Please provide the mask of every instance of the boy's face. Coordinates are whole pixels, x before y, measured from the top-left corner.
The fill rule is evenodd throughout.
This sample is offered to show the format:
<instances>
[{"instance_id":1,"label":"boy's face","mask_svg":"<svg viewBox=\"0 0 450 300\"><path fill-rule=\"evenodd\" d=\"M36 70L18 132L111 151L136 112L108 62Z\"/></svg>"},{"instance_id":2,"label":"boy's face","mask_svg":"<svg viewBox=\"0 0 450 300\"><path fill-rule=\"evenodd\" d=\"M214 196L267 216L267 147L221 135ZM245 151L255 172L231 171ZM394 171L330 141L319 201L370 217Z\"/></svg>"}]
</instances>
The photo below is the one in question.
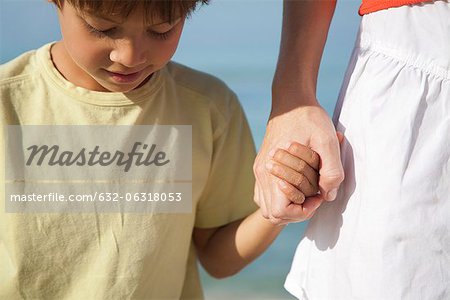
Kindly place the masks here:
<instances>
[{"instance_id":1,"label":"boy's face","mask_svg":"<svg viewBox=\"0 0 450 300\"><path fill-rule=\"evenodd\" d=\"M101 91L127 92L138 87L146 81L152 73L164 67L174 54L180 38L184 23L184 16L171 23L156 17L151 20L151 25L145 22L144 8L140 7L136 8L124 21L114 17L108 20L88 14L80 15L72 5L64 1L58 13L63 39L59 57L53 61L65 78L75 84L92 90Z\"/></svg>"}]
</instances>

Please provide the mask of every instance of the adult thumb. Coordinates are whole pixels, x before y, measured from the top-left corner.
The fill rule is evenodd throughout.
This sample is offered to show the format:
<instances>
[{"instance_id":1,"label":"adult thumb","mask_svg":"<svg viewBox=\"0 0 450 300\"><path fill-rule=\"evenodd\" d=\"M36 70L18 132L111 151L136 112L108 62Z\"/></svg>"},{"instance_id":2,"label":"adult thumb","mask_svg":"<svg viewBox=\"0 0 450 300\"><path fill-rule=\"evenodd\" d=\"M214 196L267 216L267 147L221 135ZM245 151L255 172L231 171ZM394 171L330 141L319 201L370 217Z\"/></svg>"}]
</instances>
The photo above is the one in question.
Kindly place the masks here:
<instances>
[{"instance_id":1,"label":"adult thumb","mask_svg":"<svg viewBox=\"0 0 450 300\"><path fill-rule=\"evenodd\" d=\"M321 193L326 201L331 201L336 198L338 189L341 183L344 179L344 173L340 157L340 150L339 141L344 137L338 134L336 139L331 142L325 147L322 150L319 154L321 159L321 165L319 171L320 176L319 179L319 188Z\"/></svg>"},{"instance_id":2,"label":"adult thumb","mask_svg":"<svg viewBox=\"0 0 450 300\"><path fill-rule=\"evenodd\" d=\"M342 132L338 131L336 131L336 134L340 145L342 146L342 144L344 140L344 134Z\"/></svg>"}]
</instances>

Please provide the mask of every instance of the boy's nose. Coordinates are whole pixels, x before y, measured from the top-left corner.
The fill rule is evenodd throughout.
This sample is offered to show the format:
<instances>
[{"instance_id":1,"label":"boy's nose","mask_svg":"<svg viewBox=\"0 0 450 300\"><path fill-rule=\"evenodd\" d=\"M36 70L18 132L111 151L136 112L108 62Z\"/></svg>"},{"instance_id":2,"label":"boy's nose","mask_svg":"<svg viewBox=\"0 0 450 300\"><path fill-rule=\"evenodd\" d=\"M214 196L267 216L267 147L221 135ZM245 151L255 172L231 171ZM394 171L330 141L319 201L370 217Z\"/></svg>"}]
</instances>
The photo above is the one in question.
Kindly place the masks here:
<instances>
[{"instance_id":1,"label":"boy's nose","mask_svg":"<svg viewBox=\"0 0 450 300\"><path fill-rule=\"evenodd\" d=\"M131 41L124 41L118 45L111 51L110 56L111 61L121 64L129 68L133 68L141 65L146 63L147 57L144 45Z\"/></svg>"}]
</instances>

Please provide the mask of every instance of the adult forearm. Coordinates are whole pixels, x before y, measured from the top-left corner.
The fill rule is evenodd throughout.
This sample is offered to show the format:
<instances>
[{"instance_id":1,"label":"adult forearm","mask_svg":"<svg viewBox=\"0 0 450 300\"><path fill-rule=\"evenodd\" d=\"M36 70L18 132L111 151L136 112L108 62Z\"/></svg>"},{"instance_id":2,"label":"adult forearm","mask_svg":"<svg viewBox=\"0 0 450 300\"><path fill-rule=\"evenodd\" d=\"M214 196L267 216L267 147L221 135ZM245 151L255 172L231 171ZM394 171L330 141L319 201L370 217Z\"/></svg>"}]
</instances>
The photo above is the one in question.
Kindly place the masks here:
<instances>
[{"instance_id":1,"label":"adult forearm","mask_svg":"<svg viewBox=\"0 0 450 300\"><path fill-rule=\"evenodd\" d=\"M336 0L284 0L283 25L279 58L272 88L273 94L273 110L278 111L281 113L291 110L296 107L304 105L316 104L316 90L318 71L329 28L336 4Z\"/></svg>"},{"instance_id":2,"label":"adult forearm","mask_svg":"<svg viewBox=\"0 0 450 300\"><path fill-rule=\"evenodd\" d=\"M263 218L260 211L256 211L244 219L229 224L217 230L209 240L207 245L202 249L198 249L199 253L199 257L206 270L212 275L218 278L221 278L233 275L239 271L265 251L281 231L283 226L274 225L269 221Z\"/></svg>"}]
</instances>

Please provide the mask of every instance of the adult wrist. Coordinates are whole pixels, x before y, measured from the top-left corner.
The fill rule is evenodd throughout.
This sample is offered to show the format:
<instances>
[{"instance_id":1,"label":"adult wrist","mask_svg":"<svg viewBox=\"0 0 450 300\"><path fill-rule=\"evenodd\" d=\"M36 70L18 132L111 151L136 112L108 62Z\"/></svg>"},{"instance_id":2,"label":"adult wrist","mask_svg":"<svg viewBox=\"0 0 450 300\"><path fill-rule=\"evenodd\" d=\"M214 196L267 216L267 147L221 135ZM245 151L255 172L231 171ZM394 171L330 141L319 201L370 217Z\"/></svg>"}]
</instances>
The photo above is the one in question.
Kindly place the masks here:
<instances>
[{"instance_id":1,"label":"adult wrist","mask_svg":"<svg viewBox=\"0 0 450 300\"><path fill-rule=\"evenodd\" d=\"M291 108L301 106L315 106L319 105L316 96L316 86L315 82L300 79L294 80L291 78L299 78L299 76L287 76L279 77L275 75L272 85L272 109L276 106L286 106Z\"/></svg>"},{"instance_id":2,"label":"adult wrist","mask_svg":"<svg viewBox=\"0 0 450 300\"><path fill-rule=\"evenodd\" d=\"M296 109L303 107L321 107L321 106L313 92L308 92L300 90L294 89L296 90L280 89L277 90L273 89L272 94L272 100L271 115L278 115L283 114Z\"/></svg>"}]
</instances>

